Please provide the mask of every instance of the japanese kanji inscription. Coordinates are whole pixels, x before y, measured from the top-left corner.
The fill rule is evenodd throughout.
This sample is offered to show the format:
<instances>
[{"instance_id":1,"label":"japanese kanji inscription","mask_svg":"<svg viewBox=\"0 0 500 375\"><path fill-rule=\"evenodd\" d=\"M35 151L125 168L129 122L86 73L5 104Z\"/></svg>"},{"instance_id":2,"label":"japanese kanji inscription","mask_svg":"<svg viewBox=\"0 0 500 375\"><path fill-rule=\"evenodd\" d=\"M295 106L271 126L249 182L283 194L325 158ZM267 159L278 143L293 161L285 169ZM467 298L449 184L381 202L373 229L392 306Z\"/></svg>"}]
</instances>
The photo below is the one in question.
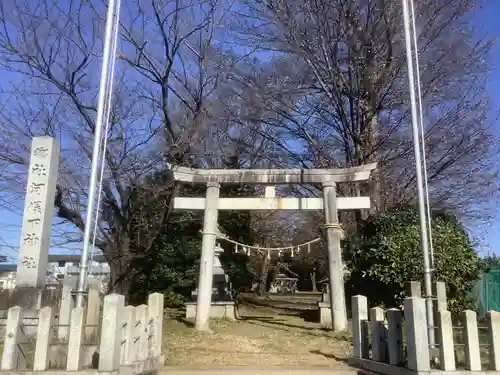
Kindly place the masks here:
<instances>
[{"instance_id":1,"label":"japanese kanji inscription","mask_svg":"<svg viewBox=\"0 0 500 375\"><path fill-rule=\"evenodd\" d=\"M58 142L50 137L37 137L33 139L25 201L18 266L16 274L16 285L20 287L33 287L40 288L45 286L49 247L52 229L52 215L55 197L60 150Z\"/></svg>"}]
</instances>

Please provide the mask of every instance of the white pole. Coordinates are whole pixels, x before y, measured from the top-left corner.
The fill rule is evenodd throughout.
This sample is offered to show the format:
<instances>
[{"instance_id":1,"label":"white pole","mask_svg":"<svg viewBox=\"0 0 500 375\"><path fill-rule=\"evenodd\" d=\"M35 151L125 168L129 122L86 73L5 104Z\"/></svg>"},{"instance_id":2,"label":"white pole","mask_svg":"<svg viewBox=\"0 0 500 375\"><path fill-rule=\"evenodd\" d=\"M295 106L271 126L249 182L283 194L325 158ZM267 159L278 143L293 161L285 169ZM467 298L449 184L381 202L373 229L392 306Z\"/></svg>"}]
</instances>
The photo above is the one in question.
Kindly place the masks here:
<instances>
[{"instance_id":1,"label":"white pole","mask_svg":"<svg viewBox=\"0 0 500 375\"><path fill-rule=\"evenodd\" d=\"M90 239L92 232L92 221L94 208L94 204L99 167L100 155L100 149L104 119L107 96L112 94L107 89L107 85L109 81L109 73L110 63L114 64L114 61L110 61L110 58L113 54L111 50L113 42L113 24L115 23L114 16L119 17L119 10L116 6L116 0L109 0L107 13L105 34L102 66L99 91L97 114L95 126L92 160L86 216L83 244L83 248L81 256L79 274L76 304L77 307L83 307L83 297L85 292L88 260L90 243Z\"/></svg>"},{"instance_id":2,"label":"white pole","mask_svg":"<svg viewBox=\"0 0 500 375\"><path fill-rule=\"evenodd\" d=\"M119 21L119 17L117 16L113 25L112 38L110 62L110 71L108 75L108 79L106 85L106 103L103 118L103 124L105 124L105 130L102 138L102 154L100 175L98 185L99 187L98 192L97 203L95 211L94 226L92 238L92 245L90 249L90 261L87 272L87 277L92 274L92 270L95 252L95 242L97 235L102 190L102 186L105 168L104 167L107 149L110 113L111 113L112 99L116 56ZM119 11L121 7L121 0L116 0L116 9Z\"/></svg>"},{"instance_id":3,"label":"white pole","mask_svg":"<svg viewBox=\"0 0 500 375\"><path fill-rule=\"evenodd\" d=\"M413 66L412 42L410 28L410 21L408 4L408 0L402 0L403 8L403 15L406 53L408 69L408 76L411 107L412 119L412 128L415 158L418 199L420 222L420 244L423 256L424 274L424 284L426 303L426 309L429 332L429 344L434 346L434 328L432 290L432 278L429 259L430 259L428 245L426 213L422 171L418 115L415 91L414 73Z\"/></svg>"},{"instance_id":4,"label":"white pole","mask_svg":"<svg viewBox=\"0 0 500 375\"><path fill-rule=\"evenodd\" d=\"M434 255L432 229L432 220L430 207L428 183L427 165L425 143L425 133L423 117L423 109L421 88L419 60L418 47L418 43L416 31L416 26L414 5L414 1L410 0L412 24L413 30L413 41L415 53L416 82L418 99L420 132L422 145L422 159L424 183L424 189L425 193L428 222L429 245L430 255L430 261L431 271L434 272Z\"/></svg>"}]
</instances>

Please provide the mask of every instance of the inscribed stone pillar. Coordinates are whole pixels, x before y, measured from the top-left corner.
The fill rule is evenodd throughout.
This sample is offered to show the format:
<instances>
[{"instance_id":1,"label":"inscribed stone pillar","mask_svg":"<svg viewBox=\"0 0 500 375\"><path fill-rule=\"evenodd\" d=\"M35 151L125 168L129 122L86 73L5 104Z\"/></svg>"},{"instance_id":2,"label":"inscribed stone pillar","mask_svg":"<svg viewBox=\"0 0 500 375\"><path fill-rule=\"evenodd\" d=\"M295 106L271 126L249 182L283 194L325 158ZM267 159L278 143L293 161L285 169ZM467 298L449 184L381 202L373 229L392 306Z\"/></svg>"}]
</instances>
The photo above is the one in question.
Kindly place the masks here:
<instances>
[{"instance_id":1,"label":"inscribed stone pillar","mask_svg":"<svg viewBox=\"0 0 500 375\"><path fill-rule=\"evenodd\" d=\"M45 287L49 247L51 239L52 219L57 179L60 148L58 143L54 138L43 136L45 137L34 137L32 145L22 226L19 256L16 275L16 287L24 287L41 288Z\"/></svg>"},{"instance_id":2,"label":"inscribed stone pillar","mask_svg":"<svg viewBox=\"0 0 500 375\"><path fill-rule=\"evenodd\" d=\"M207 183L204 218L204 222L202 238L202 250L200 262L200 270L197 301L197 308L196 313L195 328L200 331L208 331L211 305L213 277L213 270L214 254L216 241L216 237L218 214L218 202L220 187L219 183Z\"/></svg>"},{"instance_id":3,"label":"inscribed stone pillar","mask_svg":"<svg viewBox=\"0 0 500 375\"><path fill-rule=\"evenodd\" d=\"M343 266L341 250L341 242L342 231L339 224L338 217L337 206L336 187L334 182L327 182L323 184L323 195L324 205L325 223L328 252L329 278L330 292L330 304L332 316L332 326L334 331L345 331L347 328L347 319L345 297L344 289Z\"/></svg>"}]
</instances>

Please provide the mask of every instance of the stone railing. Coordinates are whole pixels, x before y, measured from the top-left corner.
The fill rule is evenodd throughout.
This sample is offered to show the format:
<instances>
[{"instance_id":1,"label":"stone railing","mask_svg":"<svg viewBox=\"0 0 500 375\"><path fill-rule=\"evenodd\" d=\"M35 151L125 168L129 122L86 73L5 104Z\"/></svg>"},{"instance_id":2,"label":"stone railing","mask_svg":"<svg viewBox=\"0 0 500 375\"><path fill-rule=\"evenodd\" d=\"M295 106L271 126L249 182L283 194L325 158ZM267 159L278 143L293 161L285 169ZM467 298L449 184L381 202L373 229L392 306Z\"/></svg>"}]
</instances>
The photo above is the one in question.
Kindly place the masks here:
<instances>
[{"instance_id":1,"label":"stone railing","mask_svg":"<svg viewBox=\"0 0 500 375\"><path fill-rule=\"evenodd\" d=\"M389 309L385 311L379 307L372 308L368 312L368 302L365 296L353 296L352 301L352 316L353 350L348 364L366 373L395 374L453 372L457 373L479 374L483 373L500 374L500 312L490 311L484 327L478 326L477 317L475 311L464 311L460 317L460 322L453 325L450 311L440 310L435 313L435 345L429 345L425 300L418 297L406 298L404 302L404 313L398 309Z\"/></svg>"},{"instance_id":2,"label":"stone railing","mask_svg":"<svg viewBox=\"0 0 500 375\"><path fill-rule=\"evenodd\" d=\"M30 318L37 324L30 324L31 328L36 327L34 335L25 334L28 328L25 322L23 308L15 306L9 309L6 323L4 339L0 345L2 353L0 373L22 370L24 374L64 372L71 371L79 374L120 373L130 375L143 373L163 367L164 363L162 352L163 310L163 294L155 293L149 296L148 305L132 306L124 306L124 296L116 294L107 295L104 299L102 313L97 325L87 325L86 308L72 308L69 326L58 326L51 307L40 308L37 318ZM61 339L61 327L69 330L68 340Z\"/></svg>"}]
</instances>

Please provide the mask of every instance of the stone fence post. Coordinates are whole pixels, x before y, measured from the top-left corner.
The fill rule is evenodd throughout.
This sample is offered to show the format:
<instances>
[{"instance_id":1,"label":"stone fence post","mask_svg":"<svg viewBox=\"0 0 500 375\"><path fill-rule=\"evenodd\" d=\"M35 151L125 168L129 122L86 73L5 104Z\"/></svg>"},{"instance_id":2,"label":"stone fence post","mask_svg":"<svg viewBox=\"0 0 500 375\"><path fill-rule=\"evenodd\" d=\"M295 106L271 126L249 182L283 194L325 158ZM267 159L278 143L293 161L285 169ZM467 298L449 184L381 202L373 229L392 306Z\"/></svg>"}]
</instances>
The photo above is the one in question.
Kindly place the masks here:
<instances>
[{"instance_id":1,"label":"stone fence post","mask_svg":"<svg viewBox=\"0 0 500 375\"><path fill-rule=\"evenodd\" d=\"M100 318L101 304L101 295L96 285L91 284L89 287L87 300L86 323L86 331L85 333L86 337L92 338L97 337L98 333L98 326Z\"/></svg>"},{"instance_id":2,"label":"stone fence post","mask_svg":"<svg viewBox=\"0 0 500 375\"><path fill-rule=\"evenodd\" d=\"M387 352L386 347L387 349L387 335L386 328L384 324L385 320L384 315L384 310L380 307L375 307L370 309L370 316L372 344L372 360L380 362L385 362Z\"/></svg>"},{"instance_id":3,"label":"stone fence post","mask_svg":"<svg viewBox=\"0 0 500 375\"><path fill-rule=\"evenodd\" d=\"M391 365L400 366L404 361L403 339L402 330L402 312L398 309L390 309L387 311L388 329L388 352L389 362Z\"/></svg>"},{"instance_id":4,"label":"stone fence post","mask_svg":"<svg viewBox=\"0 0 500 375\"><path fill-rule=\"evenodd\" d=\"M71 315L70 331L68 343L68 351L66 371L78 371L82 369L83 361L83 351L84 335L85 309L81 307L77 307L72 310Z\"/></svg>"},{"instance_id":5,"label":"stone fence post","mask_svg":"<svg viewBox=\"0 0 500 375\"><path fill-rule=\"evenodd\" d=\"M450 312L446 310L438 310L437 312L436 321L439 327L438 333L438 337L440 358L440 366L441 370L448 371L456 371L455 351L453 333L452 321Z\"/></svg>"},{"instance_id":6,"label":"stone fence post","mask_svg":"<svg viewBox=\"0 0 500 375\"><path fill-rule=\"evenodd\" d=\"M111 294L104 297L104 302L101 333L101 338L99 348L99 363L98 370L104 372L111 372L119 370L120 366L121 337L122 325L122 319L125 299L123 295L115 294Z\"/></svg>"},{"instance_id":7,"label":"stone fence post","mask_svg":"<svg viewBox=\"0 0 500 375\"><path fill-rule=\"evenodd\" d=\"M490 365L490 369L494 371L500 371L500 312L494 311L489 311L487 316L488 326L488 339L489 349Z\"/></svg>"},{"instance_id":8,"label":"stone fence post","mask_svg":"<svg viewBox=\"0 0 500 375\"><path fill-rule=\"evenodd\" d=\"M121 355L121 359L120 361L121 365L127 366L132 365L135 360L136 356L135 340L136 308L133 306L126 306L123 311L122 324L122 336Z\"/></svg>"},{"instance_id":9,"label":"stone fence post","mask_svg":"<svg viewBox=\"0 0 500 375\"><path fill-rule=\"evenodd\" d=\"M416 297L421 298L422 296L422 290L421 283L417 281L412 281L407 283L407 295L410 297Z\"/></svg>"},{"instance_id":10,"label":"stone fence post","mask_svg":"<svg viewBox=\"0 0 500 375\"><path fill-rule=\"evenodd\" d=\"M481 363L479 343L479 338L477 322L477 315L475 311L467 310L462 312L462 316L464 327L465 350L466 368L470 371L481 371Z\"/></svg>"},{"instance_id":11,"label":"stone fence post","mask_svg":"<svg viewBox=\"0 0 500 375\"><path fill-rule=\"evenodd\" d=\"M52 340L53 324L53 318L52 309L49 307L45 307L40 310L39 315L34 361L33 368L34 371L43 371L47 370L49 364L49 360L50 346Z\"/></svg>"},{"instance_id":12,"label":"stone fence post","mask_svg":"<svg viewBox=\"0 0 500 375\"><path fill-rule=\"evenodd\" d=\"M158 358L162 355L163 327L164 294L160 293L154 293L149 295L148 302L148 311L149 329L149 333L151 337L151 345L150 349L152 358Z\"/></svg>"},{"instance_id":13,"label":"stone fence post","mask_svg":"<svg viewBox=\"0 0 500 375\"><path fill-rule=\"evenodd\" d=\"M3 351L1 363L1 370L15 370L21 367L24 361L20 358L22 354L19 349L18 344L23 338L21 326L23 317L23 309L18 306L9 308L8 313L5 336L3 347Z\"/></svg>"},{"instance_id":14,"label":"stone fence post","mask_svg":"<svg viewBox=\"0 0 500 375\"><path fill-rule=\"evenodd\" d=\"M61 297L59 314L58 319L58 336L59 340L67 341L68 339L69 328L71 319L71 313L74 306L72 291L75 288L73 280L64 280L61 293Z\"/></svg>"},{"instance_id":15,"label":"stone fence post","mask_svg":"<svg viewBox=\"0 0 500 375\"><path fill-rule=\"evenodd\" d=\"M136 361L145 361L148 357L148 335L149 337L148 328L148 305L141 305L136 307L136 313L135 334L137 342Z\"/></svg>"},{"instance_id":16,"label":"stone fence post","mask_svg":"<svg viewBox=\"0 0 500 375\"><path fill-rule=\"evenodd\" d=\"M408 358L408 369L415 371L430 371L430 363L429 344L427 327L426 308L424 299L417 297L410 297L405 299L404 304L404 311L406 326L406 335Z\"/></svg>"},{"instance_id":17,"label":"stone fence post","mask_svg":"<svg viewBox=\"0 0 500 375\"><path fill-rule=\"evenodd\" d=\"M357 295L352 297L352 321L353 343L353 357L360 358L369 358L368 327L368 302L366 296Z\"/></svg>"}]
</instances>

